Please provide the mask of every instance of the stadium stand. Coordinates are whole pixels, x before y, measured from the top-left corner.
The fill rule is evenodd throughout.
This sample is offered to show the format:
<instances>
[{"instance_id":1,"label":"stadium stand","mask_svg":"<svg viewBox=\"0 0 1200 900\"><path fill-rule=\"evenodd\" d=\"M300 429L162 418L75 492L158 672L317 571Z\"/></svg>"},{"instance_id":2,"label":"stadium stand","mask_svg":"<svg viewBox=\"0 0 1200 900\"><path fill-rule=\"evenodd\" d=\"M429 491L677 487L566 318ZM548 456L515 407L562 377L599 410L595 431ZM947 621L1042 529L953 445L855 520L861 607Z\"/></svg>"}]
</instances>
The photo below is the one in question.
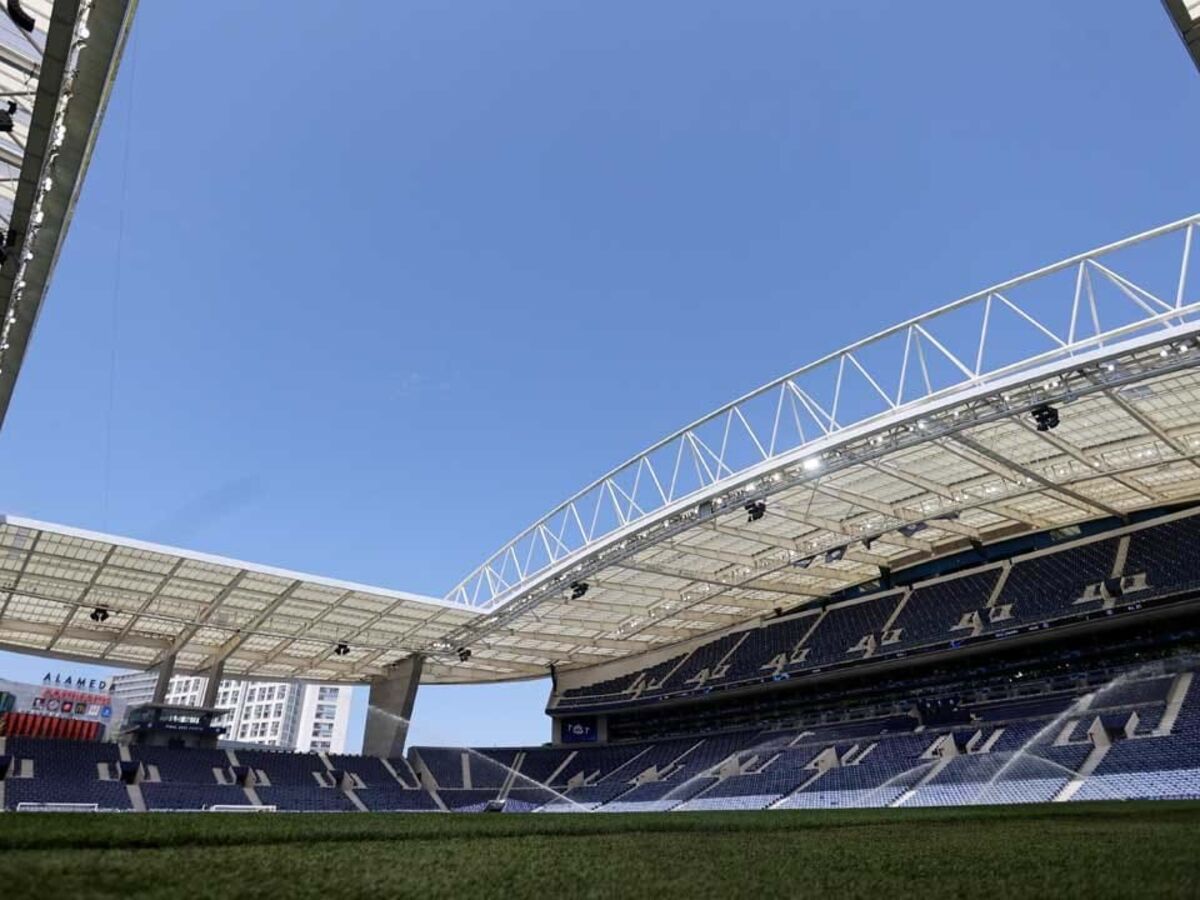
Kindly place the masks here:
<instances>
[{"instance_id":1,"label":"stadium stand","mask_svg":"<svg viewBox=\"0 0 1200 900\"><path fill-rule=\"evenodd\" d=\"M321 812L353 811L357 808L344 791L329 787L296 785L284 785L280 786L258 786L254 790L264 806L277 806L280 810Z\"/></svg>"},{"instance_id":2,"label":"stadium stand","mask_svg":"<svg viewBox=\"0 0 1200 900\"><path fill-rule=\"evenodd\" d=\"M273 751L238 750L236 754L238 763L252 769L257 773L259 782L273 787L285 785L307 787L318 783L317 775L326 771L326 767L316 754L302 754Z\"/></svg>"},{"instance_id":3,"label":"stadium stand","mask_svg":"<svg viewBox=\"0 0 1200 900\"><path fill-rule=\"evenodd\" d=\"M1193 515L1158 525L1153 528L1136 531L1131 535L1123 574L1146 573L1148 585L1147 597L1160 595L1168 592L1200 588L1200 515Z\"/></svg>"},{"instance_id":4,"label":"stadium stand","mask_svg":"<svg viewBox=\"0 0 1200 900\"><path fill-rule=\"evenodd\" d=\"M5 807L14 810L21 803L52 803L97 804L101 809L124 810L131 808L128 792L121 780L114 780L113 771L119 760L118 748L113 744L46 738L12 737L7 740L6 753L14 761L5 780Z\"/></svg>"},{"instance_id":5,"label":"stadium stand","mask_svg":"<svg viewBox=\"0 0 1200 900\"><path fill-rule=\"evenodd\" d=\"M568 706L575 702L582 702L597 696L637 696L648 687L659 688L665 676L685 661L687 655L679 655L636 673L596 683L587 687L568 691L564 694L564 700Z\"/></svg>"},{"instance_id":6,"label":"stadium stand","mask_svg":"<svg viewBox=\"0 0 1200 900\"><path fill-rule=\"evenodd\" d=\"M1200 514L1144 523L1129 531L1128 537L1101 534L1025 550L1005 561L968 564L956 559L945 564L953 570L865 597L830 598L823 611L809 609L716 638L650 669L566 690L552 701L552 709L609 710L702 692L746 686L874 659L945 649L1029 628L1081 619L1200 588ZM1123 540L1129 543L1120 573L1115 571Z\"/></svg>"},{"instance_id":7,"label":"stadium stand","mask_svg":"<svg viewBox=\"0 0 1200 900\"><path fill-rule=\"evenodd\" d=\"M1024 543L1010 557L968 560L948 570L921 570L910 582L755 626L736 629L647 666L561 694L583 710L619 697L622 708L608 714L609 742L499 748L414 747L405 759L247 749L190 750L108 744L81 739L9 736L0 750L4 808L51 803L88 804L104 810L204 810L218 805L265 806L285 811L559 812L918 806L1200 797L1200 612L1194 604L1200 515L1186 514L1057 543ZM747 697L714 690L727 684L760 685ZM1064 620L1078 628L1046 627Z\"/></svg>"},{"instance_id":8,"label":"stadium stand","mask_svg":"<svg viewBox=\"0 0 1200 900\"><path fill-rule=\"evenodd\" d=\"M1000 567L993 567L972 574L928 583L915 588L892 623L892 629L898 637L898 644L893 649L908 649L947 642L963 636L963 632L954 630L971 614L985 608L1001 574Z\"/></svg>"},{"instance_id":9,"label":"stadium stand","mask_svg":"<svg viewBox=\"0 0 1200 900\"><path fill-rule=\"evenodd\" d=\"M148 780L172 783L215 783L214 770L228 770L231 764L228 754L222 750L170 749L159 747L136 746L131 748L131 758L141 763L149 776L158 775Z\"/></svg>"},{"instance_id":10,"label":"stadium stand","mask_svg":"<svg viewBox=\"0 0 1200 900\"><path fill-rule=\"evenodd\" d=\"M200 810L219 804L273 806L285 811L481 811L487 809L554 812L932 806L1125 798L1200 798L1200 687L1195 687L1196 657L1163 659L1115 674L1098 690L1083 683L1071 692L1054 691L1052 677L1019 686L1029 697L961 705L958 724L928 725L914 712L811 727L737 731L584 748L415 748L403 770L414 785L423 773L436 779L435 790L407 786L395 764L365 757L315 755L235 750L236 766L226 752L134 747L146 810ZM12 738L6 748L5 804L11 810L21 803L96 803L101 809L132 810L126 787L117 777L119 756L117 745L64 740ZM249 788L224 782L240 770L261 773L269 778ZM332 783L331 772L344 773L355 785L345 790ZM1150 715L1151 727L1139 728L1143 715Z\"/></svg>"}]
</instances>

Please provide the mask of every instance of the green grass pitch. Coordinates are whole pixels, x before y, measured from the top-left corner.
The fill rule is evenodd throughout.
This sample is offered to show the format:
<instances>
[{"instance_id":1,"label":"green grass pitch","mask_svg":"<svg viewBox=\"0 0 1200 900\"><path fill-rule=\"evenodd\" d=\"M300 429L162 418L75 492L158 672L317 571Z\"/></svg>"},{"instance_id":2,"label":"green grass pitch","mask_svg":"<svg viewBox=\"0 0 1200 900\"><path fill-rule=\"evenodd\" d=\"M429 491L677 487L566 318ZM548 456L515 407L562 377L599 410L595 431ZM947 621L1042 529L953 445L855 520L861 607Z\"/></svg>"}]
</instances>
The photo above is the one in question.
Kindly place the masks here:
<instances>
[{"instance_id":1,"label":"green grass pitch","mask_svg":"<svg viewBox=\"0 0 1200 900\"><path fill-rule=\"evenodd\" d=\"M1200 803L1161 802L914 810L872 810L616 815L222 814L0 815L0 897L298 898L316 897L655 898L898 897L1200 897Z\"/></svg>"}]
</instances>

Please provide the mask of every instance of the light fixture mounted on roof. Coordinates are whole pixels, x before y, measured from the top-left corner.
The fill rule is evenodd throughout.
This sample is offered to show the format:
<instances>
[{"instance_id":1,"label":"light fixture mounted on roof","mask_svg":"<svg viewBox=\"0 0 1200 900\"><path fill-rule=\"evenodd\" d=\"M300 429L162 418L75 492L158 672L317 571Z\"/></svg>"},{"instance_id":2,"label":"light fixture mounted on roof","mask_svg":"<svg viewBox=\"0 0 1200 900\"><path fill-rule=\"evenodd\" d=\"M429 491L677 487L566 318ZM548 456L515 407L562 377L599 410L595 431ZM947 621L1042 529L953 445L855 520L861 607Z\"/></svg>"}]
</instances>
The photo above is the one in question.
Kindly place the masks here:
<instances>
[{"instance_id":1,"label":"light fixture mounted on roof","mask_svg":"<svg viewBox=\"0 0 1200 900\"><path fill-rule=\"evenodd\" d=\"M93 622L101 623L105 621L109 618L110 614L106 607L101 606L96 608L90 613L89 617Z\"/></svg>"},{"instance_id":2,"label":"light fixture mounted on roof","mask_svg":"<svg viewBox=\"0 0 1200 900\"><path fill-rule=\"evenodd\" d=\"M457 656L460 662L464 663L470 660L472 652L469 648L461 647L457 651Z\"/></svg>"},{"instance_id":3,"label":"light fixture mounted on roof","mask_svg":"<svg viewBox=\"0 0 1200 900\"><path fill-rule=\"evenodd\" d=\"M349 654L350 650L349 646L345 642L340 642L335 647L333 653L338 656L345 656Z\"/></svg>"},{"instance_id":4,"label":"light fixture mounted on roof","mask_svg":"<svg viewBox=\"0 0 1200 900\"><path fill-rule=\"evenodd\" d=\"M761 520L765 514L767 506L765 500L760 499L746 503L744 509L748 515L747 522L753 522Z\"/></svg>"},{"instance_id":5,"label":"light fixture mounted on roof","mask_svg":"<svg viewBox=\"0 0 1200 900\"><path fill-rule=\"evenodd\" d=\"M1060 419L1058 411L1052 406L1048 404L1044 404L1032 410L1031 414L1036 424L1036 430L1040 432L1045 432L1053 429L1058 426Z\"/></svg>"},{"instance_id":6,"label":"light fixture mounted on roof","mask_svg":"<svg viewBox=\"0 0 1200 900\"><path fill-rule=\"evenodd\" d=\"M582 598L587 592L590 586L585 582L573 582L570 586L570 600L576 600Z\"/></svg>"}]
</instances>

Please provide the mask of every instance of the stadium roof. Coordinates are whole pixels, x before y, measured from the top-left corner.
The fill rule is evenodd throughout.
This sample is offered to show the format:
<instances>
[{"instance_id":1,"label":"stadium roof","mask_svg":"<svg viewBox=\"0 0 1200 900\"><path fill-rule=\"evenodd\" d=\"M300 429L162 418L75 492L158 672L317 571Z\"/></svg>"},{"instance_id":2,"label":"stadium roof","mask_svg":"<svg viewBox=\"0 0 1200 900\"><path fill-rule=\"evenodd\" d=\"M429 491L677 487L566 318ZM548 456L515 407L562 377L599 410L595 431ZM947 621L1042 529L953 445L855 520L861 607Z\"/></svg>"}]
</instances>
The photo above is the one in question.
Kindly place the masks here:
<instances>
[{"instance_id":1,"label":"stadium roof","mask_svg":"<svg viewBox=\"0 0 1200 900\"><path fill-rule=\"evenodd\" d=\"M0 12L0 224L2 253L0 276L0 424L5 417L15 383L79 193L137 0L10 0Z\"/></svg>"},{"instance_id":2,"label":"stadium roof","mask_svg":"<svg viewBox=\"0 0 1200 900\"><path fill-rule=\"evenodd\" d=\"M1018 534L1200 499L1200 279L1193 245L1200 223L1197 215L1004 282L896 326L797 370L694 422L598 479L508 543L441 600L336 581L12 518L0 527L0 646L131 667L149 666L174 653L182 670L201 671L220 659L231 675L361 682L413 652L426 653L425 682L499 681L609 661L744 622L880 579L882 573ZM99 606L109 613L102 622L90 617Z\"/></svg>"},{"instance_id":3,"label":"stadium roof","mask_svg":"<svg viewBox=\"0 0 1200 900\"><path fill-rule=\"evenodd\" d=\"M1200 0L1162 0L1194 62L1200 69Z\"/></svg>"},{"instance_id":4,"label":"stadium roof","mask_svg":"<svg viewBox=\"0 0 1200 900\"><path fill-rule=\"evenodd\" d=\"M181 671L201 670L223 660L227 673L281 678L300 677L337 681L361 681L479 614L442 600L351 583L14 517L0 517L0 646L127 668L150 667L172 655ZM353 647L344 657L332 651L343 640ZM107 615L93 617L99 608Z\"/></svg>"}]
</instances>

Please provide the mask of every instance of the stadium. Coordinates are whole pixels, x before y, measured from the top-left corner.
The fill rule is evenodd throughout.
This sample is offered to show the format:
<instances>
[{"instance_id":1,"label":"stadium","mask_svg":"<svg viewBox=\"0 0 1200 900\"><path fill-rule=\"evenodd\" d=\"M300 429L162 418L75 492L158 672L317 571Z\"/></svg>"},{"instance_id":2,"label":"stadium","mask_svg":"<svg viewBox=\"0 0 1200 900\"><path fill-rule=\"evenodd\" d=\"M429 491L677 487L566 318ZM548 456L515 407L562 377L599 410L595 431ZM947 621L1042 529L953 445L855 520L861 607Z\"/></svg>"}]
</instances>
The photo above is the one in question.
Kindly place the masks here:
<instances>
[{"instance_id":1,"label":"stadium","mask_svg":"<svg viewBox=\"0 0 1200 900\"><path fill-rule=\"evenodd\" d=\"M297 895L467 892L781 896L801 889L960 895L984 882L1008 892L1191 895L1200 885L1192 847L1200 828L1200 244L1200 213L996 282L821 357L703 416L613 468L526 528L440 596L424 596L14 516L0 518L0 648L43 658L154 673L153 699L101 724L79 719L94 700L62 694L66 706L26 708L16 693L0 693L0 837L17 897L55 877L60 895L179 892L226 897L248 889L236 879L274 853L273 890ZM0 424L8 408L96 140L137 5L123 0L9 0L0 50L10 137L0 289L7 305L0 348ZM282 753L230 744L216 700L222 679L368 686L363 753ZM550 675L551 742L527 746L413 746L407 735L421 685L507 682ZM1200 9L1168 0L1165 7L1195 59ZM167 686L179 674L205 679L197 705L168 703Z\"/></svg>"}]
</instances>

